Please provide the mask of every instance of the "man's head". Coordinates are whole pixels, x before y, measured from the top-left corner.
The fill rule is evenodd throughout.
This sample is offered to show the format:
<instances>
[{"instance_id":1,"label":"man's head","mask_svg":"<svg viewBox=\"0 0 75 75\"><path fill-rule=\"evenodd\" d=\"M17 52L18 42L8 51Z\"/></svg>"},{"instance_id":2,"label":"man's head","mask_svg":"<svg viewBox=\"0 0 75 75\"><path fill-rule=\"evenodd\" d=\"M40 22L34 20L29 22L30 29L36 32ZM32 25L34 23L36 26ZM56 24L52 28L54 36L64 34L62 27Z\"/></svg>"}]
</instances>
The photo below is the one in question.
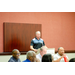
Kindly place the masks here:
<instances>
[{"instance_id":1,"label":"man's head","mask_svg":"<svg viewBox=\"0 0 75 75\"><path fill-rule=\"evenodd\" d=\"M31 62L35 62L36 60L36 55L34 51L28 51L27 54L27 60L28 58Z\"/></svg>"},{"instance_id":2,"label":"man's head","mask_svg":"<svg viewBox=\"0 0 75 75\"><path fill-rule=\"evenodd\" d=\"M41 34L40 31L36 31L36 38L40 38Z\"/></svg>"},{"instance_id":3,"label":"man's head","mask_svg":"<svg viewBox=\"0 0 75 75\"><path fill-rule=\"evenodd\" d=\"M20 53L18 49L14 49L12 52L12 56L16 59L18 59L20 55Z\"/></svg>"},{"instance_id":4,"label":"man's head","mask_svg":"<svg viewBox=\"0 0 75 75\"><path fill-rule=\"evenodd\" d=\"M59 47L58 50L59 55L61 55L61 57L64 53L64 48L63 47Z\"/></svg>"},{"instance_id":5,"label":"man's head","mask_svg":"<svg viewBox=\"0 0 75 75\"><path fill-rule=\"evenodd\" d=\"M47 53L47 48L44 46L43 45L40 49L40 54L43 58L43 55Z\"/></svg>"}]
</instances>

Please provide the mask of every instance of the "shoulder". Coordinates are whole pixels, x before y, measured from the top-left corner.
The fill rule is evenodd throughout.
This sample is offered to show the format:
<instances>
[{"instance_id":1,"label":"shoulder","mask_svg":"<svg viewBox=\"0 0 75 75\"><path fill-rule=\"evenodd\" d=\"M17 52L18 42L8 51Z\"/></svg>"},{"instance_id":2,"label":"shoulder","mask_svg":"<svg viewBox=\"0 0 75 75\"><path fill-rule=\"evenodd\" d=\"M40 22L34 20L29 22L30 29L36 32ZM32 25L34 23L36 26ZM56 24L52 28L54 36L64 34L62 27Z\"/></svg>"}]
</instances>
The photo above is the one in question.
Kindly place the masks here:
<instances>
[{"instance_id":1,"label":"shoulder","mask_svg":"<svg viewBox=\"0 0 75 75\"><path fill-rule=\"evenodd\" d=\"M36 40L36 38L34 38L30 41L32 42Z\"/></svg>"},{"instance_id":2,"label":"shoulder","mask_svg":"<svg viewBox=\"0 0 75 75\"><path fill-rule=\"evenodd\" d=\"M43 39L41 38L39 39L43 41Z\"/></svg>"},{"instance_id":3,"label":"shoulder","mask_svg":"<svg viewBox=\"0 0 75 75\"><path fill-rule=\"evenodd\" d=\"M13 57L11 57L8 62L14 62Z\"/></svg>"},{"instance_id":4,"label":"shoulder","mask_svg":"<svg viewBox=\"0 0 75 75\"><path fill-rule=\"evenodd\" d=\"M26 62L26 60L25 60L21 62Z\"/></svg>"},{"instance_id":5,"label":"shoulder","mask_svg":"<svg viewBox=\"0 0 75 75\"><path fill-rule=\"evenodd\" d=\"M36 55L37 58L40 57L40 53Z\"/></svg>"},{"instance_id":6,"label":"shoulder","mask_svg":"<svg viewBox=\"0 0 75 75\"><path fill-rule=\"evenodd\" d=\"M58 53L57 52L54 56L54 57L58 57Z\"/></svg>"},{"instance_id":7,"label":"shoulder","mask_svg":"<svg viewBox=\"0 0 75 75\"><path fill-rule=\"evenodd\" d=\"M41 62L42 59L41 54L40 56L40 52L37 56L36 54L36 58L38 58Z\"/></svg>"},{"instance_id":8,"label":"shoulder","mask_svg":"<svg viewBox=\"0 0 75 75\"><path fill-rule=\"evenodd\" d=\"M29 62L31 61L27 59L22 62Z\"/></svg>"},{"instance_id":9,"label":"shoulder","mask_svg":"<svg viewBox=\"0 0 75 75\"><path fill-rule=\"evenodd\" d=\"M37 39L33 38L31 41L31 43L35 43L33 42Z\"/></svg>"},{"instance_id":10,"label":"shoulder","mask_svg":"<svg viewBox=\"0 0 75 75\"><path fill-rule=\"evenodd\" d=\"M34 40L36 40L36 38L31 39Z\"/></svg>"}]
</instances>

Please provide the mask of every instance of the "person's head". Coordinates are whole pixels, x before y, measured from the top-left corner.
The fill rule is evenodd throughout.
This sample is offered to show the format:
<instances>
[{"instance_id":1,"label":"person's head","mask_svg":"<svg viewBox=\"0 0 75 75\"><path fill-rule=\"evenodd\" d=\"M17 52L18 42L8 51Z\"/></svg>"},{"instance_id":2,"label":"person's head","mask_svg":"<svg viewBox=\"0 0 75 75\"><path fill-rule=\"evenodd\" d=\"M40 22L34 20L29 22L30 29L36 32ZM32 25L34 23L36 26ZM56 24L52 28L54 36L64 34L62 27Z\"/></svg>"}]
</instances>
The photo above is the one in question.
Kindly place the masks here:
<instances>
[{"instance_id":1,"label":"person's head","mask_svg":"<svg viewBox=\"0 0 75 75\"><path fill-rule=\"evenodd\" d=\"M59 55L61 55L61 57L64 53L65 52L63 47L59 47L58 50Z\"/></svg>"},{"instance_id":2,"label":"person's head","mask_svg":"<svg viewBox=\"0 0 75 75\"><path fill-rule=\"evenodd\" d=\"M40 31L36 31L36 38L40 38L41 34Z\"/></svg>"},{"instance_id":3,"label":"person's head","mask_svg":"<svg viewBox=\"0 0 75 75\"><path fill-rule=\"evenodd\" d=\"M19 58L20 54L19 50L18 49L14 49L12 52L12 56L17 59Z\"/></svg>"},{"instance_id":4,"label":"person's head","mask_svg":"<svg viewBox=\"0 0 75 75\"><path fill-rule=\"evenodd\" d=\"M44 46L43 45L40 49L40 54L43 58L43 55L47 53L47 48Z\"/></svg>"},{"instance_id":5,"label":"person's head","mask_svg":"<svg viewBox=\"0 0 75 75\"><path fill-rule=\"evenodd\" d=\"M52 62L52 55L50 54L45 54L44 56L43 54L42 61L43 62Z\"/></svg>"},{"instance_id":6,"label":"person's head","mask_svg":"<svg viewBox=\"0 0 75 75\"><path fill-rule=\"evenodd\" d=\"M28 58L31 62L35 62L36 60L36 55L34 51L28 51L27 54L27 60Z\"/></svg>"},{"instance_id":7,"label":"person's head","mask_svg":"<svg viewBox=\"0 0 75 75\"><path fill-rule=\"evenodd\" d=\"M72 58L68 61L71 62L75 62L75 58Z\"/></svg>"}]
</instances>

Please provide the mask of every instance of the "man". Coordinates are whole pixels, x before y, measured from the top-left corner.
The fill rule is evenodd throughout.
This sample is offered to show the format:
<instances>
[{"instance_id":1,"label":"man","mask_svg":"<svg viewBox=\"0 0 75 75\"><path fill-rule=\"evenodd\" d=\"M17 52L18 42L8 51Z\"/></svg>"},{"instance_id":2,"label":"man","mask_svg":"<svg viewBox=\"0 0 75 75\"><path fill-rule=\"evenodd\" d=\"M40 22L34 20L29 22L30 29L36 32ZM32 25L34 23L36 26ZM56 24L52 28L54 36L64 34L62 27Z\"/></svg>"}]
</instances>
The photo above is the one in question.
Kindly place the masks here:
<instances>
[{"instance_id":1,"label":"man","mask_svg":"<svg viewBox=\"0 0 75 75\"><path fill-rule=\"evenodd\" d=\"M67 56L65 56L64 52L64 48L63 47L59 47L58 49L58 53L54 55L54 62L65 62L64 57L66 57L66 60L69 61Z\"/></svg>"},{"instance_id":2,"label":"man","mask_svg":"<svg viewBox=\"0 0 75 75\"><path fill-rule=\"evenodd\" d=\"M47 53L47 48L44 46L43 45L40 49L40 52L37 56L36 54L36 59L37 57L40 61L41 63L43 55Z\"/></svg>"},{"instance_id":3,"label":"man","mask_svg":"<svg viewBox=\"0 0 75 75\"><path fill-rule=\"evenodd\" d=\"M18 49L14 49L12 52L12 56L9 60L8 62L21 62L19 58L20 54L19 50Z\"/></svg>"},{"instance_id":4,"label":"man","mask_svg":"<svg viewBox=\"0 0 75 75\"><path fill-rule=\"evenodd\" d=\"M27 54L27 59L22 62L36 62L36 55L34 51L28 51Z\"/></svg>"},{"instance_id":5,"label":"man","mask_svg":"<svg viewBox=\"0 0 75 75\"><path fill-rule=\"evenodd\" d=\"M36 33L36 37L33 39L32 40L30 45L30 49L36 52L37 54L37 49L42 48L40 47L45 46L45 44L43 40L43 39L40 38L41 34L40 31L37 31Z\"/></svg>"}]
</instances>

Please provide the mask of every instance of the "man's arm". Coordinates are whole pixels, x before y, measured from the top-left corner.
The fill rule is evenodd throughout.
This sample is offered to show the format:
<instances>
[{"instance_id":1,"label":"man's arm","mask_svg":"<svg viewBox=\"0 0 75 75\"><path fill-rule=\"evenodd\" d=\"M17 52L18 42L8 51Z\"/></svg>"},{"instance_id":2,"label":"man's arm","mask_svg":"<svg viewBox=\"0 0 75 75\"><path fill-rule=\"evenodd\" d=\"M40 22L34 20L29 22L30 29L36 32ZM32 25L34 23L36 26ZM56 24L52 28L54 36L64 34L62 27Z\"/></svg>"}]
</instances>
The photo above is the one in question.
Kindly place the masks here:
<instances>
[{"instance_id":1,"label":"man's arm","mask_svg":"<svg viewBox=\"0 0 75 75\"><path fill-rule=\"evenodd\" d=\"M53 62L60 62L61 59L65 57L66 56L64 55L62 56L58 59L55 60L55 58ZM66 59L67 57L67 61L69 61L67 56Z\"/></svg>"},{"instance_id":2,"label":"man's arm","mask_svg":"<svg viewBox=\"0 0 75 75\"><path fill-rule=\"evenodd\" d=\"M30 46L30 49L36 52L38 51L32 47L34 46Z\"/></svg>"},{"instance_id":3,"label":"man's arm","mask_svg":"<svg viewBox=\"0 0 75 75\"><path fill-rule=\"evenodd\" d=\"M63 57L62 55L60 58L53 61L54 62L60 62L60 61Z\"/></svg>"}]
</instances>

